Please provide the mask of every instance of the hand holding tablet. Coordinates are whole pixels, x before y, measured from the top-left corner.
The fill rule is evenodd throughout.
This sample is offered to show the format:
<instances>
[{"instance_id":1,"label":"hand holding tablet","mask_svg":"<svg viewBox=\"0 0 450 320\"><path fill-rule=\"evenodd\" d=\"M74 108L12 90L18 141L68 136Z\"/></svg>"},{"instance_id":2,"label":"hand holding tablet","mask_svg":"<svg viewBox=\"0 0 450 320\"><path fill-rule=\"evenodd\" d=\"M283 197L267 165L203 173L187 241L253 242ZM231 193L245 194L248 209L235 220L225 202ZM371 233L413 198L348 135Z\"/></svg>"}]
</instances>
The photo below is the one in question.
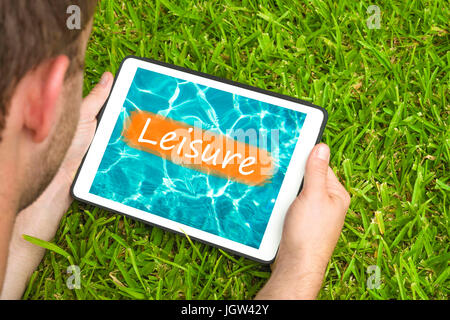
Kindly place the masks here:
<instances>
[{"instance_id":1,"label":"hand holding tablet","mask_svg":"<svg viewBox=\"0 0 450 320\"><path fill-rule=\"evenodd\" d=\"M185 233L194 238L263 262L274 260L280 240L284 217L289 206L298 193L303 177L305 162L312 148L320 139L327 117L324 110L307 102L158 62L129 57L123 61L107 103L104 108L94 139L75 180L72 190L74 198L177 232Z\"/></svg>"}]
</instances>

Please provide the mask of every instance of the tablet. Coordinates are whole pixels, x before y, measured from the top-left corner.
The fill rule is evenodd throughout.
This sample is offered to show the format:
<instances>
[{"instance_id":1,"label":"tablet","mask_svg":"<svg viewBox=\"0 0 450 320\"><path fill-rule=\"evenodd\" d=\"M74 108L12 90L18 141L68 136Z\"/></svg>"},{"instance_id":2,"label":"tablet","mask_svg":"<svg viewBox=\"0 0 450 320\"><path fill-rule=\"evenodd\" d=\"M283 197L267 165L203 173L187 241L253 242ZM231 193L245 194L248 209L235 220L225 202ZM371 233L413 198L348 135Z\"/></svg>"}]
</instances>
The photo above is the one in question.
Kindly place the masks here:
<instances>
[{"instance_id":1,"label":"tablet","mask_svg":"<svg viewBox=\"0 0 450 320\"><path fill-rule=\"evenodd\" d=\"M311 150L320 139L327 119L327 111L308 102L161 62L130 56L123 60L109 97L102 111L95 135L72 186L72 194L74 198L165 229L173 231L261 262L269 263L274 260L280 241L285 214L301 188L306 160Z\"/></svg>"}]
</instances>

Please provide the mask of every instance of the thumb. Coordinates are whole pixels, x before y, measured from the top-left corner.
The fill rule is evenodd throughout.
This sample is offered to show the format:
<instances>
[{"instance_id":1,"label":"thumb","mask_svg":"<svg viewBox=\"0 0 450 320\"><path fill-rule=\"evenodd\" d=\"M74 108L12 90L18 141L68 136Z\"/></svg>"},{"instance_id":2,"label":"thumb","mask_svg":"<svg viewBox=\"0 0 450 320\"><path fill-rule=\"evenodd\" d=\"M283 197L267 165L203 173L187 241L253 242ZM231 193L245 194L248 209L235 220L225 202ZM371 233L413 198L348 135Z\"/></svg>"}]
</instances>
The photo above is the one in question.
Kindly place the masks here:
<instances>
[{"instance_id":1,"label":"thumb","mask_svg":"<svg viewBox=\"0 0 450 320\"><path fill-rule=\"evenodd\" d=\"M105 72L102 76L99 82L84 99L81 110L81 117L85 120L90 120L95 119L100 110L107 98L111 89L112 84L113 80L113 75L109 72Z\"/></svg>"},{"instance_id":2,"label":"thumb","mask_svg":"<svg viewBox=\"0 0 450 320\"><path fill-rule=\"evenodd\" d=\"M313 148L307 161L304 179L304 191L308 193L310 192L321 191L325 190L327 178L329 161L330 155L330 150L328 146L324 143L320 143Z\"/></svg>"}]
</instances>

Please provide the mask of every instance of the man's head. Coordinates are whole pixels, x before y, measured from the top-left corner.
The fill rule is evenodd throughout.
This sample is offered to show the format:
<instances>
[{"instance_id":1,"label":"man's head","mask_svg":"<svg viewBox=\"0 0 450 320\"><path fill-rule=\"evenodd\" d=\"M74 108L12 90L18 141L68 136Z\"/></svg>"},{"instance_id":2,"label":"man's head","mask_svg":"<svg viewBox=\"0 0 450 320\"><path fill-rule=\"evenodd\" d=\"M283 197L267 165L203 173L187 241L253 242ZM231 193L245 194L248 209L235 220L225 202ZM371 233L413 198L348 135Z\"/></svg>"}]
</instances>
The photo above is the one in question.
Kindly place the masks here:
<instances>
[{"instance_id":1,"label":"man's head","mask_svg":"<svg viewBox=\"0 0 450 320\"><path fill-rule=\"evenodd\" d=\"M83 62L86 44L90 33L92 18L95 9L96 1L90 0L55 0L39 1L17 0L1 0L0 5L0 64L1 68L0 87L0 183L3 183L1 167L13 169L15 174L15 187L20 195L18 202L19 209L25 207L35 200L52 179L64 157L77 125L82 97ZM70 16L67 12L70 5L76 5L80 14L80 28L69 29L67 21Z\"/></svg>"}]
</instances>

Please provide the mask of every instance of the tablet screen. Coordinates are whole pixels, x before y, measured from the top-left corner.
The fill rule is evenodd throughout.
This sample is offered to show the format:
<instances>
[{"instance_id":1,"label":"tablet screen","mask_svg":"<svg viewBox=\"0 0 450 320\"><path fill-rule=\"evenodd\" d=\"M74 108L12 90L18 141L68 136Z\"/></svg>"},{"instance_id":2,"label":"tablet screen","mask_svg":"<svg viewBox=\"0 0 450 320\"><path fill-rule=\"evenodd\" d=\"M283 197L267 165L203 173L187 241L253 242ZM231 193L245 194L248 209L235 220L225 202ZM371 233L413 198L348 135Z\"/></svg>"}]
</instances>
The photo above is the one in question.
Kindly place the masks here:
<instances>
[{"instance_id":1,"label":"tablet screen","mask_svg":"<svg viewBox=\"0 0 450 320\"><path fill-rule=\"evenodd\" d=\"M121 203L257 249L260 245L307 115L300 112L141 68L137 68L133 80L89 191L95 195Z\"/></svg>"}]
</instances>

